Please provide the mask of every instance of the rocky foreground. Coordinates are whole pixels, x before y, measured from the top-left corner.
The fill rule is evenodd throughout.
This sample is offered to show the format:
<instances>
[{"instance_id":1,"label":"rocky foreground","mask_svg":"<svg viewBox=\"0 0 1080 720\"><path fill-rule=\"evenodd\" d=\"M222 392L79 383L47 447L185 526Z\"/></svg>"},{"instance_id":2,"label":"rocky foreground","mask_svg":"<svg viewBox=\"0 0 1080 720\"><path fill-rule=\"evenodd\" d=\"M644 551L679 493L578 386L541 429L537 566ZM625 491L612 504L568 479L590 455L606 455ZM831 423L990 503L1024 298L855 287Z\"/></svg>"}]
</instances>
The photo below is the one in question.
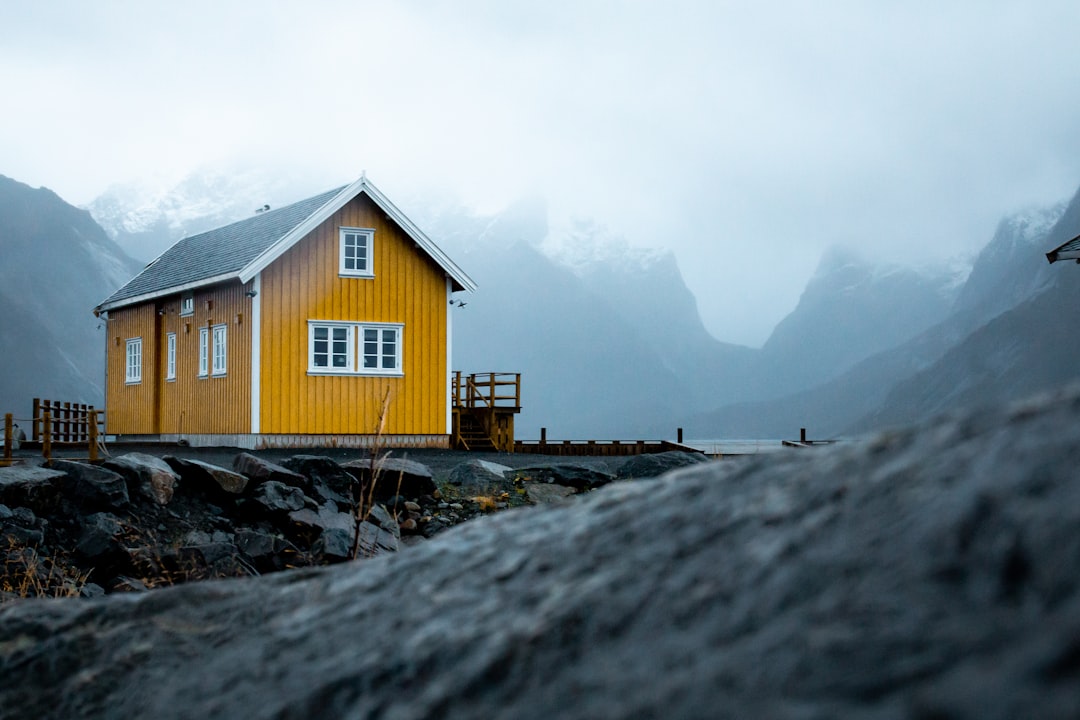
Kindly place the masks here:
<instances>
[{"instance_id":1,"label":"rocky foreground","mask_svg":"<svg viewBox=\"0 0 1080 720\"><path fill-rule=\"evenodd\" d=\"M281 458L281 464L244 452L218 450L214 454L229 467L189 457L128 452L96 464L26 457L0 473L0 603L27 597L90 597L115 592L141 591L193 581L247 576L373 557L414 545L472 518L520 505L556 502L615 481L654 476L666 470L706 460L700 453L673 452L618 459L615 469L603 462L589 466L541 460L540 464L521 464L522 456L505 455L517 468L475 458L458 462L438 476L426 464L395 456L338 458L322 455L298 455Z\"/></svg>"},{"instance_id":2,"label":"rocky foreground","mask_svg":"<svg viewBox=\"0 0 1080 720\"><path fill-rule=\"evenodd\" d=\"M563 505L511 510L454 527L410 550L361 562L87 600L24 601L0 608L0 717L309 718L873 718L1080 718L1080 394L1074 392L1020 406L960 417L825 450L695 466L653 480L610 484Z\"/></svg>"}]
</instances>

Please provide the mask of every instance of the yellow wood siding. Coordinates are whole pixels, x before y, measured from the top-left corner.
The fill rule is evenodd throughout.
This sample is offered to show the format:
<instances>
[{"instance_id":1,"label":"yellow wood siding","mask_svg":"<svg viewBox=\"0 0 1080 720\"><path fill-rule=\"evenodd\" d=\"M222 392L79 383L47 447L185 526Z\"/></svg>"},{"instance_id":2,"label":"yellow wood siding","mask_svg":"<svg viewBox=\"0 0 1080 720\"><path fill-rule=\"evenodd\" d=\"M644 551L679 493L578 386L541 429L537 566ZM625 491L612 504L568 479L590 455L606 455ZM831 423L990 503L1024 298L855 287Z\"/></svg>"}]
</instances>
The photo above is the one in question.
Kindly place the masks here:
<instances>
[{"instance_id":1,"label":"yellow wood siding","mask_svg":"<svg viewBox=\"0 0 1080 720\"><path fill-rule=\"evenodd\" d=\"M117 434L151 434L159 432L156 424L155 407L159 387L157 369L158 359L154 341L158 316L153 303L111 312L107 320L107 359L106 432ZM126 365L127 339L142 338L142 380L136 384L126 384Z\"/></svg>"},{"instance_id":2,"label":"yellow wood siding","mask_svg":"<svg viewBox=\"0 0 1080 720\"><path fill-rule=\"evenodd\" d=\"M110 312L108 320L108 383L106 431L111 434L214 433L246 433L250 431L250 364L251 352L250 301L239 281L194 291L194 314L180 317L180 295ZM206 377L199 377L199 327L209 328L208 363L212 363L212 328L216 325L226 325L226 374L214 377L210 366ZM126 339L141 336L143 356L141 384L125 385ZM166 380L167 335L176 333L176 380Z\"/></svg>"},{"instance_id":3,"label":"yellow wood siding","mask_svg":"<svg viewBox=\"0 0 1080 720\"><path fill-rule=\"evenodd\" d=\"M160 427L160 433L181 435L196 433L233 434L250 432L251 300L245 296L245 286L234 281L194 292L194 314L189 316L179 316L180 296L173 296L163 304L162 326L158 339L161 355L165 354L167 333L175 332L177 336L176 381L162 381ZM223 324L226 328L226 374L214 377L212 366L213 326ZM208 328L208 375L199 377L199 328ZM165 367L162 361L159 375L164 379Z\"/></svg>"},{"instance_id":4,"label":"yellow wood siding","mask_svg":"<svg viewBox=\"0 0 1080 720\"><path fill-rule=\"evenodd\" d=\"M374 434L384 395L389 389L390 405L383 432L396 435L446 434L447 382L446 347L447 295L443 271L364 195L354 199L264 270L261 281L261 363L260 432L264 434ZM402 377L308 375L308 320L402 323ZM374 278L339 277L339 227L374 228L373 253Z\"/></svg>"}]
</instances>

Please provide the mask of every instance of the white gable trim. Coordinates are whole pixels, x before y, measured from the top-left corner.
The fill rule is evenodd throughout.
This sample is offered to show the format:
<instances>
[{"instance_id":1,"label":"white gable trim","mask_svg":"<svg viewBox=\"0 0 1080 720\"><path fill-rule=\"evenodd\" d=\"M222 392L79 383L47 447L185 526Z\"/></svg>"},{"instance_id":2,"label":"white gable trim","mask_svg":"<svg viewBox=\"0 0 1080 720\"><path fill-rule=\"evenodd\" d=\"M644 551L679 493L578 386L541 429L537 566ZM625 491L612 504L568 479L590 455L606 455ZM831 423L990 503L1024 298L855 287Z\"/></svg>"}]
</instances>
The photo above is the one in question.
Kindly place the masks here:
<instances>
[{"instance_id":1,"label":"white gable trim","mask_svg":"<svg viewBox=\"0 0 1080 720\"><path fill-rule=\"evenodd\" d=\"M433 259L458 286L471 292L477 288L476 283L375 187L367 179L365 175L361 178L345 188L240 271L239 276L242 283L248 282L353 199L362 193L366 193L370 199L405 231L407 235Z\"/></svg>"}]
</instances>

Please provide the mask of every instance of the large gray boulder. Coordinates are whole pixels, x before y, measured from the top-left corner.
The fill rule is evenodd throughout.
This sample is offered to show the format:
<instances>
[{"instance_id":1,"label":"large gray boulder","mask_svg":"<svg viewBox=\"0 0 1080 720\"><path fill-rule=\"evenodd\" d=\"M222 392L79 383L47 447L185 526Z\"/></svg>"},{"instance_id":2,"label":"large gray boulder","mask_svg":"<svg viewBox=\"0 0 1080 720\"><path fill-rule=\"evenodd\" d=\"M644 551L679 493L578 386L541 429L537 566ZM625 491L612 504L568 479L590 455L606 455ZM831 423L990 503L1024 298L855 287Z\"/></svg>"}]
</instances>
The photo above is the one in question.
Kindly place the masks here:
<instances>
[{"instance_id":1,"label":"large gray boulder","mask_svg":"<svg viewBox=\"0 0 1080 720\"><path fill-rule=\"evenodd\" d=\"M164 460L144 453L133 452L107 459L102 465L124 476L129 488L129 492L137 493L161 505L167 505L171 500L180 477Z\"/></svg>"},{"instance_id":2,"label":"large gray boulder","mask_svg":"<svg viewBox=\"0 0 1080 720\"><path fill-rule=\"evenodd\" d=\"M375 461L375 470L376 482L370 493L373 499L381 501L396 496L415 498L434 493L437 489L431 469L419 462L392 456L384 456ZM355 460L344 463L343 467L355 476L363 488L368 489L372 466L371 460Z\"/></svg>"},{"instance_id":3,"label":"large gray boulder","mask_svg":"<svg viewBox=\"0 0 1080 720\"><path fill-rule=\"evenodd\" d=\"M223 494L227 496L235 496L243 493L249 482L248 476L202 461L171 456L166 456L162 459L180 476L183 481L212 494Z\"/></svg>"},{"instance_id":4,"label":"large gray boulder","mask_svg":"<svg viewBox=\"0 0 1080 720\"><path fill-rule=\"evenodd\" d=\"M632 456L619 465L616 475L618 479L637 479L658 477L670 471L691 465L707 462L708 458L701 452L668 451L660 453L654 453Z\"/></svg>"},{"instance_id":5,"label":"large gray boulder","mask_svg":"<svg viewBox=\"0 0 1080 720\"><path fill-rule=\"evenodd\" d=\"M695 466L655 480L611 484L568 505L513 511L466 523L404 553L327 568L182 587L122 598L17 603L0 609L0 711L10 717L282 718L286 717L477 718L859 718L1047 719L1080 717L1080 394L947 421L833 448Z\"/></svg>"}]
</instances>

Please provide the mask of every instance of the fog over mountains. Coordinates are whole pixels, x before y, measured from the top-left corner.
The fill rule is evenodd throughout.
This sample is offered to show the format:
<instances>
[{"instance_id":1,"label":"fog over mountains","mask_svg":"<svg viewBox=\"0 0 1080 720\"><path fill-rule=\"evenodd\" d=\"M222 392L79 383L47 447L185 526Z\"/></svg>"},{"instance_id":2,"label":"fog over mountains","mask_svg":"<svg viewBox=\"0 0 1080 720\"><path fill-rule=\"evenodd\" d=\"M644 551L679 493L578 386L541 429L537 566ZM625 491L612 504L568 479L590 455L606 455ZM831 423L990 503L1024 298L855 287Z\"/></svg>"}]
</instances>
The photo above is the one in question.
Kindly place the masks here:
<instances>
[{"instance_id":1,"label":"fog over mountains","mask_svg":"<svg viewBox=\"0 0 1080 720\"><path fill-rule=\"evenodd\" d=\"M1076 378L1077 334L1069 332L1063 313L1076 306L1080 275L1071 264L1049 265L1042 254L1080 232L1080 201L1006 217L974 263L915 268L884 264L853 249L836 248L826 253L795 307L759 349L725 343L708 334L672 253L638 248L588 219L552 226L543 201L526 199L496 214L479 215L449 202L395 198L410 217L481 285L454 310L454 365L465 372L522 372L523 412L517 423L519 438L535 437L544 426L552 439L635 439L673 437L677 426L697 438L794 437L803 426L815 437L857 433L986 400L1014 398ZM252 172L195 175L170 188L115 187L88 207L102 228L51 193L7 181L1 185L0 292L9 311L0 315L0 341L23 352L9 355L0 405L20 410L34 394L89 401L100 400L103 345L89 309L179 237L250 215L265 203L278 206L326 188L285 180L282 174ZM64 278L64 301L41 289L40 277ZM739 268L717 268L718 282ZM127 259L117 243L144 262Z\"/></svg>"},{"instance_id":2,"label":"fog over mountains","mask_svg":"<svg viewBox=\"0 0 1080 720\"><path fill-rule=\"evenodd\" d=\"M112 241L86 210L75 208L47 189L36 189L0 175L0 348L4 349L0 369L0 413L12 412L18 418L30 417L32 397L101 404L104 375L105 336L100 322L91 313L93 307L141 268Z\"/></svg>"}]
</instances>

